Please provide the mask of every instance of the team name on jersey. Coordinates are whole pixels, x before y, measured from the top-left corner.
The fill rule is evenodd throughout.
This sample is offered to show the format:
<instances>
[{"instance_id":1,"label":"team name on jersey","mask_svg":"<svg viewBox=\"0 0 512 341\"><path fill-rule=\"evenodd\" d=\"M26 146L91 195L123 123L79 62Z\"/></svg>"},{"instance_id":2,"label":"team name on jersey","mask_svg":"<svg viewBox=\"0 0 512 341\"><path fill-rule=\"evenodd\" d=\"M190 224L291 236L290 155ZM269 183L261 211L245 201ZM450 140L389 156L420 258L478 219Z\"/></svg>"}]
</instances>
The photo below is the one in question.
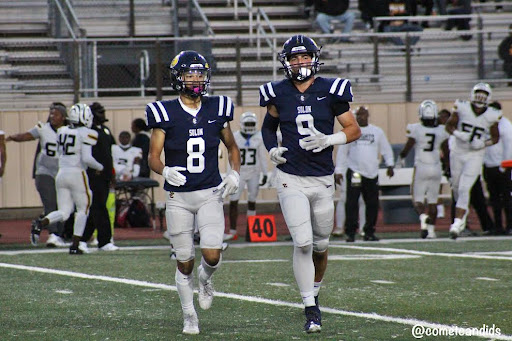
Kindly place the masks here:
<instances>
[{"instance_id":1,"label":"team name on jersey","mask_svg":"<svg viewBox=\"0 0 512 341\"><path fill-rule=\"evenodd\" d=\"M297 109L298 114L309 113L311 113L312 109L311 111L311 106L298 106Z\"/></svg>"},{"instance_id":2,"label":"team name on jersey","mask_svg":"<svg viewBox=\"0 0 512 341\"><path fill-rule=\"evenodd\" d=\"M202 136L204 135L203 130L203 128L198 128L196 129L189 129L189 136L192 137L198 136Z\"/></svg>"}]
</instances>

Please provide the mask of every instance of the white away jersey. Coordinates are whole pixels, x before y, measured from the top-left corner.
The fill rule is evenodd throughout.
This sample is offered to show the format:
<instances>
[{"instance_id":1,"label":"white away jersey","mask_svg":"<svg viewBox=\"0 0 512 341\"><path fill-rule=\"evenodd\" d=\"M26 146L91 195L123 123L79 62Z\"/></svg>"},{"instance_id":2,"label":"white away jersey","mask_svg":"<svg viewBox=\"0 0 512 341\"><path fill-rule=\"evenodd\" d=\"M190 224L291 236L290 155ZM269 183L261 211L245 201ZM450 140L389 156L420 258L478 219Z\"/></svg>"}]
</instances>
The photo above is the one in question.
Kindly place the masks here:
<instances>
[{"instance_id":1,"label":"white away jersey","mask_svg":"<svg viewBox=\"0 0 512 341\"><path fill-rule=\"evenodd\" d=\"M406 136L415 140L415 164L419 163L434 164L440 163L440 147L443 141L448 140L449 135L446 131L444 125L439 125L435 127L427 127L420 123L415 123L407 125Z\"/></svg>"},{"instance_id":2,"label":"white away jersey","mask_svg":"<svg viewBox=\"0 0 512 341\"><path fill-rule=\"evenodd\" d=\"M136 158L142 159L142 149L137 147L131 147L125 150L118 145L112 145L112 155L114 167L116 173L116 177L120 178L119 177L124 174L132 174L134 162Z\"/></svg>"},{"instance_id":3,"label":"white away jersey","mask_svg":"<svg viewBox=\"0 0 512 341\"><path fill-rule=\"evenodd\" d=\"M259 131L253 135L249 135L247 140L239 131L235 131L234 136L235 140L240 150L241 156L241 163L240 176L246 178L257 175L261 172L266 173L267 171L267 167L266 150L263 141L262 135Z\"/></svg>"},{"instance_id":4,"label":"white away jersey","mask_svg":"<svg viewBox=\"0 0 512 341\"><path fill-rule=\"evenodd\" d=\"M75 127L65 126L58 129L57 138L58 143L59 165L59 169L68 168L80 168L86 171L87 167L82 160L82 145L87 144L92 146L96 145L98 137L98 132L83 126L77 128Z\"/></svg>"},{"instance_id":5,"label":"white away jersey","mask_svg":"<svg viewBox=\"0 0 512 341\"><path fill-rule=\"evenodd\" d=\"M502 115L501 111L489 106L485 112L477 116L474 112L469 101L464 101L456 100L454 106L453 111L458 113L459 119L457 129L463 132L471 133L471 140L478 139L485 141L490 134L490 127L497 122L498 122ZM470 142L466 142L456 138L453 144L453 150L459 152L471 152L481 154L485 153L485 148L478 150L471 149Z\"/></svg>"},{"instance_id":6,"label":"white away jersey","mask_svg":"<svg viewBox=\"0 0 512 341\"><path fill-rule=\"evenodd\" d=\"M59 169L57 149L58 148L57 137L57 131L52 128L49 122L46 123L38 122L37 125L28 131L35 139L39 139L39 142L41 150L37 158L36 165L36 175L48 175L55 177Z\"/></svg>"}]
</instances>

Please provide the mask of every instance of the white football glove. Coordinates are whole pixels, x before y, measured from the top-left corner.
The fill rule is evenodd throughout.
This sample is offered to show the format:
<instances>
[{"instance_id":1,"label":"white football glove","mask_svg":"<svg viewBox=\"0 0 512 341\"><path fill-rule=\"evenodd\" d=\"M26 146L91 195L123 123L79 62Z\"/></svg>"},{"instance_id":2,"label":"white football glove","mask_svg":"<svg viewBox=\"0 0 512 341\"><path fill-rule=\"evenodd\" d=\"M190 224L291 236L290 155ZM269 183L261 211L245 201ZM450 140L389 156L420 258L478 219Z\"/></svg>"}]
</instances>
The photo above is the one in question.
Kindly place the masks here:
<instances>
[{"instance_id":1,"label":"white football glove","mask_svg":"<svg viewBox=\"0 0 512 341\"><path fill-rule=\"evenodd\" d=\"M479 150L485 148L485 141L483 141L480 139L477 138L470 142L471 148L475 150Z\"/></svg>"},{"instance_id":2,"label":"white football glove","mask_svg":"<svg viewBox=\"0 0 512 341\"><path fill-rule=\"evenodd\" d=\"M345 144L346 142L346 134L343 132L339 132L335 134L330 135L326 135L320 132L313 135L310 135L300 140L299 143L302 148L306 150L313 150L314 153L317 153L332 145Z\"/></svg>"},{"instance_id":3,"label":"white football glove","mask_svg":"<svg viewBox=\"0 0 512 341\"><path fill-rule=\"evenodd\" d=\"M162 175L165 179L170 185L178 187L183 185L185 184L187 179L186 178L183 174L179 173L179 171L185 171L186 169L185 167L177 166L171 167L165 166L162 172Z\"/></svg>"},{"instance_id":4,"label":"white football glove","mask_svg":"<svg viewBox=\"0 0 512 341\"><path fill-rule=\"evenodd\" d=\"M468 142L470 141L471 137L470 133L464 132L458 130L454 130L452 134L457 138L463 141Z\"/></svg>"},{"instance_id":5,"label":"white football glove","mask_svg":"<svg viewBox=\"0 0 512 341\"><path fill-rule=\"evenodd\" d=\"M224 188L224 192L223 193L222 198L224 198L228 195L231 195L236 193L238 189L239 185L239 173L233 170L231 170L220 184L216 187L215 191L222 190L220 189Z\"/></svg>"},{"instance_id":6,"label":"white football glove","mask_svg":"<svg viewBox=\"0 0 512 341\"><path fill-rule=\"evenodd\" d=\"M271 161L276 165L283 164L287 162L286 158L283 157L282 154L287 151L288 151L288 148L284 147L275 147L271 149L270 148L269 154Z\"/></svg>"}]
</instances>

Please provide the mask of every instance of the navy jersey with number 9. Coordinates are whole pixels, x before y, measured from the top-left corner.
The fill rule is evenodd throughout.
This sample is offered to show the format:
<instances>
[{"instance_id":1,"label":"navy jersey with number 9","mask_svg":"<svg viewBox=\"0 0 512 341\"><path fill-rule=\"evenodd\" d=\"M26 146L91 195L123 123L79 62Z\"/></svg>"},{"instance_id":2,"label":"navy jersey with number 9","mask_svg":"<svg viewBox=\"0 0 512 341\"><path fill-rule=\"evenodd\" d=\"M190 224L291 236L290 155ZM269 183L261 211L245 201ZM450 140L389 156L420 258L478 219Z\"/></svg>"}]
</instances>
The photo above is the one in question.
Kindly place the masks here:
<instances>
[{"instance_id":1,"label":"navy jersey with number 9","mask_svg":"<svg viewBox=\"0 0 512 341\"><path fill-rule=\"evenodd\" d=\"M220 132L233 117L234 108L231 98L223 96L204 96L201 101L201 108L195 117L184 110L178 100L160 101L149 103L146 108L146 117L149 128L162 129L165 133L164 151L165 155L165 165L170 167L181 166L188 170L180 172L188 178L184 186L175 187L165 182L164 189L168 191L181 192L189 192L214 187L220 184L221 180L218 164L218 148L220 141Z\"/></svg>"},{"instance_id":2,"label":"navy jersey with number 9","mask_svg":"<svg viewBox=\"0 0 512 341\"><path fill-rule=\"evenodd\" d=\"M289 79L266 83L260 87L260 106L274 105L279 113L280 128L282 135L282 146L289 149L282 155L287 159L286 163L276 166L286 173L302 176L323 176L333 174L334 168L332 157L333 147L325 148L322 152L316 153L303 149L300 144L300 140L310 135L320 132L327 135L333 133L335 117L344 112L333 112L332 108L337 104L351 102L353 97L350 83L348 79L316 77L312 85L302 94Z\"/></svg>"}]
</instances>

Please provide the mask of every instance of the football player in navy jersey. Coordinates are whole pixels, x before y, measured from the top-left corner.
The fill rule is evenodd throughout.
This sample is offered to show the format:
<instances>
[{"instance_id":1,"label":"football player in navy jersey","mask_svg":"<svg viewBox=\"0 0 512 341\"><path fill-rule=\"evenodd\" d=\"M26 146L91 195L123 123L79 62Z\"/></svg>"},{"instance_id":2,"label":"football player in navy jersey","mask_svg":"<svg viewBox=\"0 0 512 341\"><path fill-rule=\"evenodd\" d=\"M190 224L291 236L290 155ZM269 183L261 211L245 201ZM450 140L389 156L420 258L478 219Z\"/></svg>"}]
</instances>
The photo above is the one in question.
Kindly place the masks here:
<instances>
[{"instance_id":1,"label":"football player in navy jersey","mask_svg":"<svg viewBox=\"0 0 512 341\"><path fill-rule=\"evenodd\" d=\"M221 264L221 250L225 225L223 209L223 198L236 192L239 184L240 160L240 153L232 133L229 123L233 118L234 108L231 98L223 96L207 96L211 70L205 58L195 51L182 51L171 61L171 87L180 93L178 99L149 103L146 108L148 127L152 128L149 155L149 164L151 169L165 178L164 188L168 193L166 204L166 219L171 243L175 248L177 264L175 279L184 317L183 334L199 334L198 320L193 301L194 235L194 220L197 223L200 235L201 263L197 270L199 283L199 304L202 309L209 309L212 303L214 291L211 277ZM220 176L218 162L218 148L221 139L228 149L231 170L223 180ZM165 154L165 164L159 159L163 150Z\"/></svg>"},{"instance_id":2,"label":"football player in navy jersey","mask_svg":"<svg viewBox=\"0 0 512 341\"><path fill-rule=\"evenodd\" d=\"M307 333L321 332L321 318L318 302L318 294L327 264L327 251L334 220L334 166L332 157L333 145L343 144L359 139L360 129L354 117L349 110L349 104L352 100L351 86L348 79L315 77L320 65L319 61L320 49L311 38L301 35L294 35L284 43L282 51L279 56L286 76L284 80L266 83L260 87L260 105L268 108L262 128L263 139L271 160L277 167L275 182L283 214L294 243L293 260L293 270L305 307L306 323L304 327ZM282 134L282 145L278 146L276 131L279 126ZM344 128L340 132L333 133L335 120Z\"/></svg>"}]
</instances>

